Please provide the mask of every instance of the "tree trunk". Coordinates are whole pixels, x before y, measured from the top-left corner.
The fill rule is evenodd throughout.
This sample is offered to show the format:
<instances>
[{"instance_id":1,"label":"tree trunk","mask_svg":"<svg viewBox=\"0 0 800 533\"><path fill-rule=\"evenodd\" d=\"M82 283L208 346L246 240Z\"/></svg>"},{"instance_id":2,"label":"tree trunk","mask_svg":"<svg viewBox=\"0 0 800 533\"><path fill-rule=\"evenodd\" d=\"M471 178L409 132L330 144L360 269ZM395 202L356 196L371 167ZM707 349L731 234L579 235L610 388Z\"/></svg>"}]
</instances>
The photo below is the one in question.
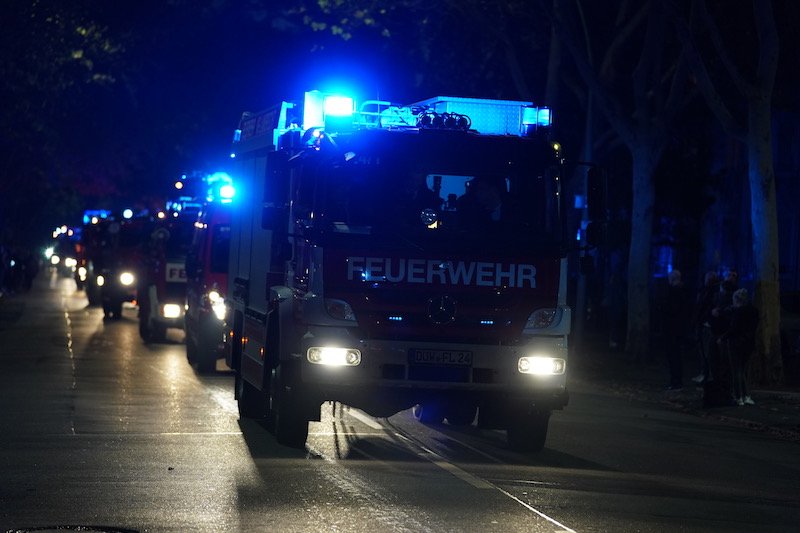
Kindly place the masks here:
<instances>
[{"instance_id":1,"label":"tree trunk","mask_svg":"<svg viewBox=\"0 0 800 533\"><path fill-rule=\"evenodd\" d=\"M760 326L757 333L755 355L751 365L754 383L773 384L783 382L782 356L780 342L780 300L778 258L778 231L775 190L775 180L772 156L771 127L771 108L769 96L751 100L748 111L749 126L748 131L748 171L751 201L751 215L753 250L755 269L755 288L753 302L760 314Z\"/></svg>"},{"instance_id":2,"label":"tree trunk","mask_svg":"<svg viewBox=\"0 0 800 533\"><path fill-rule=\"evenodd\" d=\"M628 264L628 324L626 344L626 350L633 360L643 362L649 359L650 343L650 301L649 280L655 192L653 174L660 157L660 151L648 147L631 147L633 162L633 192L631 222L631 240Z\"/></svg>"}]
</instances>

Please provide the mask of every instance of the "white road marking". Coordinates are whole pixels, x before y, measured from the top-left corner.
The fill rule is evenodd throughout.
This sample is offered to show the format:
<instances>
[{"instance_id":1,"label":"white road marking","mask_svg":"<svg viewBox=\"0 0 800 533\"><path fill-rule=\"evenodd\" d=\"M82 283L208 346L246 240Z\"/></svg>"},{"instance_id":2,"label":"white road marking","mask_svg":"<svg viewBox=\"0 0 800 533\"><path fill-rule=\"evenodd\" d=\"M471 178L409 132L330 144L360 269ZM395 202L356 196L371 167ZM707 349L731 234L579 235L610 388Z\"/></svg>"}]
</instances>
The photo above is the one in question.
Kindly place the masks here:
<instances>
[{"instance_id":1,"label":"white road marking","mask_svg":"<svg viewBox=\"0 0 800 533\"><path fill-rule=\"evenodd\" d=\"M350 415L368 426L373 429L379 430L383 430L387 429L376 420L362 411L357 409L351 409L346 412Z\"/></svg>"}]
</instances>

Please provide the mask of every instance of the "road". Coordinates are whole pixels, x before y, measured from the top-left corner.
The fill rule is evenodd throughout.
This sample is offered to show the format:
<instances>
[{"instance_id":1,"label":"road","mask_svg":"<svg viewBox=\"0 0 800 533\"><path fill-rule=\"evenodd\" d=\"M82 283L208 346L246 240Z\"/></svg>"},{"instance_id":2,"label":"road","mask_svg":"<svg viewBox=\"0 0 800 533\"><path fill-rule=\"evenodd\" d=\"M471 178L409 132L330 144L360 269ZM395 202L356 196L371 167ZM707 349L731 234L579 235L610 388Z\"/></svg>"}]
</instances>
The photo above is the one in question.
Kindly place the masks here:
<instances>
[{"instance_id":1,"label":"road","mask_svg":"<svg viewBox=\"0 0 800 533\"><path fill-rule=\"evenodd\" d=\"M145 345L138 336L135 308L125 308L122 320L103 322L101 309L91 308L71 280L41 275L32 291L0 305L0 387L3 407L0 428L0 531L64 525L102 526L109 531L448 532L798 531L800 512L800 457L798 444L654 405L573 389L568 408L553 415L545 451L527 456L507 450L502 432L418 424L408 411L380 420L338 404L323 404L323 421L312 423L306 451L284 448L258 423L239 419L233 395L233 376L221 362L215 375L199 376L186 362L182 331L170 330L168 343Z\"/></svg>"}]
</instances>

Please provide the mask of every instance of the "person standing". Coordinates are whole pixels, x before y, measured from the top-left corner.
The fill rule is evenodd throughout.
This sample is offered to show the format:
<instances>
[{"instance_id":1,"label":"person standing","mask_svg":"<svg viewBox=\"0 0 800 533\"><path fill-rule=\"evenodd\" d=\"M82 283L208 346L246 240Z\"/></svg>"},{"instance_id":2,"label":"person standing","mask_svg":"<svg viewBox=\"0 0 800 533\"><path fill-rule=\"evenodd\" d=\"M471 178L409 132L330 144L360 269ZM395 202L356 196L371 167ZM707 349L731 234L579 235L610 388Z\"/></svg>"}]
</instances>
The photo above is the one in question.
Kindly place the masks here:
<instances>
[{"instance_id":1,"label":"person standing","mask_svg":"<svg viewBox=\"0 0 800 533\"><path fill-rule=\"evenodd\" d=\"M668 284L665 303L664 325L666 358L669 371L669 384L666 390L680 390L683 386L683 351L686 340L690 314L690 300L679 270L672 270L668 275Z\"/></svg>"},{"instance_id":2,"label":"person standing","mask_svg":"<svg viewBox=\"0 0 800 533\"><path fill-rule=\"evenodd\" d=\"M732 295L738 288L738 273L734 270L728 270L725 275L716 294L713 308L709 320L711 328L712 340L709 344L708 359L709 371L703 383L704 392L703 403L705 407L731 406L733 396L732 385L732 369L730 365L731 361L727 348L728 344L720 341L720 337L730 328L730 316L728 312L732 305Z\"/></svg>"},{"instance_id":3,"label":"person standing","mask_svg":"<svg viewBox=\"0 0 800 533\"><path fill-rule=\"evenodd\" d=\"M709 344L713 339L711 328L712 317L711 312L714 307L715 298L719 289L719 278L716 272L708 271L704 277L704 283L697 296L694 306L692 326L698 353L698 374L692 380L697 383L703 383L707 377L709 372L708 358L709 352Z\"/></svg>"},{"instance_id":4,"label":"person standing","mask_svg":"<svg viewBox=\"0 0 800 533\"><path fill-rule=\"evenodd\" d=\"M747 290L743 288L735 291L732 296L732 305L723 312L728 321L728 328L720 335L718 342L724 346L729 356L732 378L732 390L734 401L741 406L745 404L752 405L754 404L747 387L747 367L750 357L755 347L755 335L759 320L758 310L750 302Z\"/></svg>"}]
</instances>

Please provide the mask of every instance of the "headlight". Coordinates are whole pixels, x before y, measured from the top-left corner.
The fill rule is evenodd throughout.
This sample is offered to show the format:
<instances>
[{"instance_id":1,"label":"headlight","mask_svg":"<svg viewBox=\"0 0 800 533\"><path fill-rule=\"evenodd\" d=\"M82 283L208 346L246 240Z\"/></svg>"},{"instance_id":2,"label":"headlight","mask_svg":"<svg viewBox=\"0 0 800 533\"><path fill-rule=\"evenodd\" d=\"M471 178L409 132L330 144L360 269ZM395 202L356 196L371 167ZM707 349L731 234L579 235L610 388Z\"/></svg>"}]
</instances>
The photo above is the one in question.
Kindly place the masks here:
<instances>
[{"instance_id":1,"label":"headlight","mask_svg":"<svg viewBox=\"0 0 800 533\"><path fill-rule=\"evenodd\" d=\"M99 287L101 287L105 284L105 280L104 276L100 275L98 275L96 279L96 282Z\"/></svg>"},{"instance_id":2,"label":"headlight","mask_svg":"<svg viewBox=\"0 0 800 533\"><path fill-rule=\"evenodd\" d=\"M52 265L58 265L60 262L60 257L57 255L53 254L50 258L50 261Z\"/></svg>"},{"instance_id":3,"label":"headlight","mask_svg":"<svg viewBox=\"0 0 800 533\"><path fill-rule=\"evenodd\" d=\"M164 318L179 318L181 315L181 306L177 304L165 304L163 307L163 314Z\"/></svg>"},{"instance_id":4,"label":"headlight","mask_svg":"<svg viewBox=\"0 0 800 533\"><path fill-rule=\"evenodd\" d=\"M78 268L78 274L81 281L86 281L87 277L87 271L86 267L82 266Z\"/></svg>"},{"instance_id":5,"label":"headlight","mask_svg":"<svg viewBox=\"0 0 800 533\"><path fill-rule=\"evenodd\" d=\"M121 284L125 286L129 286L133 284L135 281L135 277L132 273L128 272L123 272L122 274L121 272L119 279Z\"/></svg>"},{"instance_id":6,"label":"headlight","mask_svg":"<svg viewBox=\"0 0 800 533\"><path fill-rule=\"evenodd\" d=\"M307 352L307 358L309 362L316 364L332 366L356 366L360 364L361 360L361 350L355 349L332 347L310 347Z\"/></svg>"},{"instance_id":7,"label":"headlight","mask_svg":"<svg viewBox=\"0 0 800 533\"><path fill-rule=\"evenodd\" d=\"M520 373L537 375L560 375L565 373L566 363L565 359L543 356L527 356L519 359L518 364L518 370Z\"/></svg>"},{"instance_id":8,"label":"headlight","mask_svg":"<svg viewBox=\"0 0 800 533\"><path fill-rule=\"evenodd\" d=\"M216 290L211 290L208 294L208 299L212 304L217 302L218 301L222 300L222 297L220 293Z\"/></svg>"},{"instance_id":9,"label":"headlight","mask_svg":"<svg viewBox=\"0 0 800 533\"><path fill-rule=\"evenodd\" d=\"M64 263L65 267L69 268L73 268L77 266L77 261L76 259L71 257L67 257L66 259L65 257Z\"/></svg>"}]
</instances>

